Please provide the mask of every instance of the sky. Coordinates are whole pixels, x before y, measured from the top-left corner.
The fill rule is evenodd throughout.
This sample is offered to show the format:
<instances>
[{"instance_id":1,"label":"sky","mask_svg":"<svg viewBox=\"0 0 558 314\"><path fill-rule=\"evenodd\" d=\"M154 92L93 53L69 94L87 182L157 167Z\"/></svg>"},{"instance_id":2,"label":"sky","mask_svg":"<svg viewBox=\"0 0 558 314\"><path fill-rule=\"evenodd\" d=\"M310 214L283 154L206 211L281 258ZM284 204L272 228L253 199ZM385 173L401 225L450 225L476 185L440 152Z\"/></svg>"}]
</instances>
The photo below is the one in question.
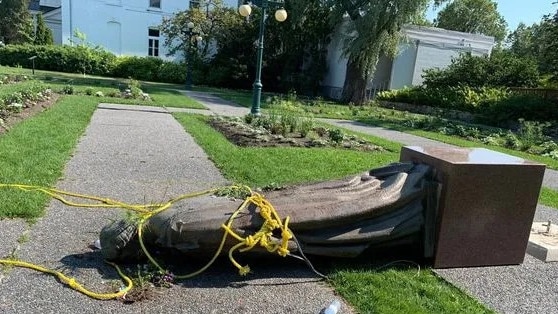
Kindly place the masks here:
<instances>
[{"instance_id":1,"label":"sky","mask_svg":"<svg viewBox=\"0 0 558 314\"><path fill-rule=\"evenodd\" d=\"M522 22L527 25L531 25L534 23L538 23L544 15L551 13L555 13L558 8L558 4L552 4L558 0L494 0L498 5L498 10L505 19L508 24L508 30L511 31L515 30L518 24ZM427 18L430 20L434 19L438 12L431 9L428 11Z\"/></svg>"}]
</instances>

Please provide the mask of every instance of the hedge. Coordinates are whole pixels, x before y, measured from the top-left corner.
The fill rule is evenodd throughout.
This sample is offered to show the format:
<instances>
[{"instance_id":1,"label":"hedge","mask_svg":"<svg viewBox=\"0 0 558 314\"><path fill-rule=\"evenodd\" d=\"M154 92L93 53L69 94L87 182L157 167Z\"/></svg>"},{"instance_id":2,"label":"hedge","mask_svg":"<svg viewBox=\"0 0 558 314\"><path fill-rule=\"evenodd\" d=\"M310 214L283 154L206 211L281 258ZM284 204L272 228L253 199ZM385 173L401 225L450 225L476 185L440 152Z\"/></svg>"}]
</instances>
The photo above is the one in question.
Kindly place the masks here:
<instances>
[{"instance_id":1,"label":"hedge","mask_svg":"<svg viewBox=\"0 0 558 314\"><path fill-rule=\"evenodd\" d=\"M32 45L7 45L0 48L0 65L18 67L16 66L31 67L30 57L35 56L35 69L73 73L85 73L95 75L109 75L113 69L116 57L112 54L103 50L82 46Z\"/></svg>"},{"instance_id":2,"label":"hedge","mask_svg":"<svg viewBox=\"0 0 558 314\"><path fill-rule=\"evenodd\" d=\"M381 92L376 98L382 100L415 104L468 112L476 115L478 122L495 126L505 126L520 119L531 121L558 121L558 102L542 98L536 95L519 95L511 92L505 88L471 88L467 86L453 86L442 88L435 88L415 87Z\"/></svg>"},{"instance_id":3,"label":"hedge","mask_svg":"<svg viewBox=\"0 0 558 314\"><path fill-rule=\"evenodd\" d=\"M44 70L71 73L84 73L94 75L128 78L170 83L181 83L185 81L186 68L184 64L166 61L152 57L138 57L122 56L118 57L111 53L100 48L92 48L87 46L47 45L7 45L0 48L0 65L29 68L33 65L29 58L36 55L35 68L39 70Z\"/></svg>"}]
</instances>

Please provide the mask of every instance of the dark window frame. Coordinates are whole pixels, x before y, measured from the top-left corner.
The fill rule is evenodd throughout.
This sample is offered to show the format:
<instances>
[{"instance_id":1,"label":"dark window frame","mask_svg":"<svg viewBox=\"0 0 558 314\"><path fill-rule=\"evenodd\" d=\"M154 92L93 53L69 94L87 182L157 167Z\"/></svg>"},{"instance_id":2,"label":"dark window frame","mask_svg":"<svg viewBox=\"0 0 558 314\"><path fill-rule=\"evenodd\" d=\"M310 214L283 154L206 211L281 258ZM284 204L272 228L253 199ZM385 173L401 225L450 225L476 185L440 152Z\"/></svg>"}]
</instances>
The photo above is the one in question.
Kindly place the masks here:
<instances>
[{"instance_id":1,"label":"dark window frame","mask_svg":"<svg viewBox=\"0 0 558 314\"><path fill-rule=\"evenodd\" d=\"M160 9L161 7L161 0L149 0L149 7L152 8L156 8Z\"/></svg>"}]
</instances>

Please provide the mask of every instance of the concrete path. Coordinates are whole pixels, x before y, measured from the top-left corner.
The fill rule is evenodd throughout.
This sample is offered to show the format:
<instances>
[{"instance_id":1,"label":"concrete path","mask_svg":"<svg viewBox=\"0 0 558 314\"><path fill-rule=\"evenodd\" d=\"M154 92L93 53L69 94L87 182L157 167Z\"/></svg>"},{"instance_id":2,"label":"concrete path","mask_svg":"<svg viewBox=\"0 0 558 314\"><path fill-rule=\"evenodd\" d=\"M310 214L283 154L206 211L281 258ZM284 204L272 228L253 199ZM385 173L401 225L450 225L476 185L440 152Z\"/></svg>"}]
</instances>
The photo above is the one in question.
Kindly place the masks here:
<instances>
[{"instance_id":1,"label":"concrete path","mask_svg":"<svg viewBox=\"0 0 558 314\"><path fill-rule=\"evenodd\" d=\"M61 189L136 203L160 202L185 193L224 185L228 183L201 149L164 108L101 104L93 115L92 120L64 172L64 177L56 186ZM297 261L289 262L278 257L270 261L250 263L254 273L244 280L227 261L221 262L202 275L170 289L162 289L149 299L131 304L124 304L118 301L96 301L66 287L50 276L19 268L3 271L0 276L0 313L244 313L317 313L336 298L331 288ZM124 212L117 210L102 210L71 208L52 200L46 211L46 215L30 227L16 220L0 221L3 238L0 247L3 257L14 251L20 259L64 271L92 290L112 292L121 285L117 275L111 267L103 263L99 252L90 248L102 227L112 220L124 217ZM343 303L343 313L352 313L351 309ZM28 228L27 241L21 233Z\"/></svg>"}]
</instances>

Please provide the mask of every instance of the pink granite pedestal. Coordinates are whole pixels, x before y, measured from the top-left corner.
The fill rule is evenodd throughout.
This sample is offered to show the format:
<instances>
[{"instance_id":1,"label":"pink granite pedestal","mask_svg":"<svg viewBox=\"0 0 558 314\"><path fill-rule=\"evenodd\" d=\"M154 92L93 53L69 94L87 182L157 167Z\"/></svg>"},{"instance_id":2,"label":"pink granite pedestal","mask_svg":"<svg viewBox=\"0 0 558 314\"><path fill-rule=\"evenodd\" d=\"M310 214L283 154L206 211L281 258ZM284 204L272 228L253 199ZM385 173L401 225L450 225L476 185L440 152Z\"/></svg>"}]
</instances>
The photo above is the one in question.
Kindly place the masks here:
<instances>
[{"instance_id":1,"label":"pink granite pedestal","mask_svg":"<svg viewBox=\"0 0 558 314\"><path fill-rule=\"evenodd\" d=\"M400 160L427 164L435 168L434 177L441 185L441 193L439 199L437 212L433 214L432 226L426 226L426 230L433 230L433 268L521 264L523 261L545 169L545 165L482 148L409 147L402 148Z\"/></svg>"}]
</instances>

